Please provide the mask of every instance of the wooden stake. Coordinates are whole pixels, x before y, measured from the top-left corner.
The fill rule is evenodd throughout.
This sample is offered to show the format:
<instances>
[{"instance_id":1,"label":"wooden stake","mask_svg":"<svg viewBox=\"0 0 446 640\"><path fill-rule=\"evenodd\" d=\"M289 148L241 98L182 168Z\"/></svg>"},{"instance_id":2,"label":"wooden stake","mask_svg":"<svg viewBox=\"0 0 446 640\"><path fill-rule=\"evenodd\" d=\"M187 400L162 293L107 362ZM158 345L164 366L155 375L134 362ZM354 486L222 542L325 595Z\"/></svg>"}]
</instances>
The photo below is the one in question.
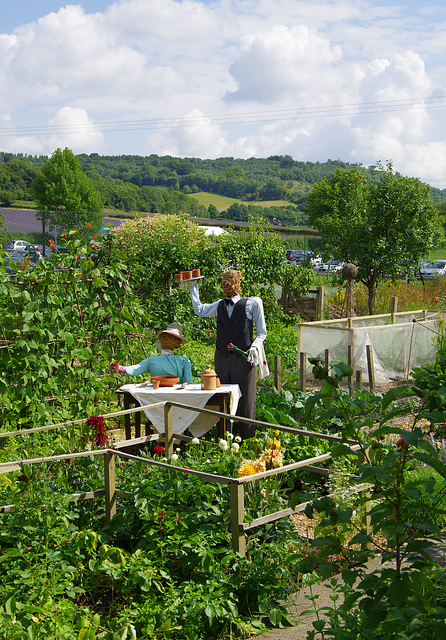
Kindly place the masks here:
<instances>
[{"instance_id":1,"label":"wooden stake","mask_svg":"<svg viewBox=\"0 0 446 640\"><path fill-rule=\"evenodd\" d=\"M246 556L246 546L245 535L241 525L242 525L245 516L244 501L244 484L234 483L230 483L231 503L231 525L232 545L232 549L243 556Z\"/></svg>"},{"instance_id":2,"label":"wooden stake","mask_svg":"<svg viewBox=\"0 0 446 640\"><path fill-rule=\"evenodd\" d=\"M164 414L165 434L164 432L165 440L165 445L164 449L165 455L169 460L173 454L173 407L169 404L164 405Z\"/></svg>"},{"instance_id":3,"label":"wooden stake","mask_svg":"<svg viewBox=\"0 0 446 640\"><path fill-rule=\"evenodd\" d=\"M115 455L107 452L104 456L104 469L105 491L106 524L110 524L111 520L116 513L116 500L117 494L116 489L115 466Z\"/></svg>"},{"instance_id":4,"label":"wooden stake","mask_svg":"<svg viewBox=\"0 0 446 640\"><path fill-rule=\"evenodd\" d=\"M318 286L317 288L316 301L316 320L322 320L323 318L324 295L324 287L322 286Z\"/></svg>"},{"instance_id":5,"label":"wooden stake","mask_svg":"<svg viewBox=\"0 0 446 640\"><path fill-rule=\"evenodd\" d=\"M280 355L276 355L275 357L274 355L274 384L276 388L279 393L281 392L281 378L282 374L281 369L281 357Z\"/></svg>"},{"instance_id":6,"label":"wooden stake","mask_svg":"<svg viewBox=\"0 0 446 640\"><path fill-rule=\"evenodd\" d=\"M375 389L375 374L374 367L373 354L372 345L368 344L366 347L367 363L368 369L369 387L370 391Z\"/></svg>"},{"instance_id":7,"label":"wooden stake","mask_svg":"<svg viewBox=\"0 0 446 640\"><path fill-rule=\"evenodd\" d=\"M304 352L300 352L300 391L301 391L305 392L306 390L307 385L306 372L306 366L307 354Z\"/></svg>"}]
</instances>

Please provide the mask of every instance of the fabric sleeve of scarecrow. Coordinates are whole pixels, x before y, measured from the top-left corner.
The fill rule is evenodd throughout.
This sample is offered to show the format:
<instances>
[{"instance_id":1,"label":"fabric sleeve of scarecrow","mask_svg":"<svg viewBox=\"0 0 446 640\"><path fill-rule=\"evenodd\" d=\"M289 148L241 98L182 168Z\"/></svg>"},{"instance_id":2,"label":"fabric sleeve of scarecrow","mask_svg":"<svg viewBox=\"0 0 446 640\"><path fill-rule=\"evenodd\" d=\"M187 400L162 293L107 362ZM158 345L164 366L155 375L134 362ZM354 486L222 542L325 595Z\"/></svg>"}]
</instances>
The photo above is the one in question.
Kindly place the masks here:
<instances>
[{"instance_id":1,"label":"fabric sleeve of scarecrow","mask_svg":"<svg viewBox=\"0 0 446 640\"><path fill-rule=\"evenodd\" d=\"M200 295L197 283L189 288L192 303L194 311L199 317L212 317L217 315L217 309L221 299L218 300L212 303L202 303L200 299Z\"/></svg>"},{"instance_id":2,"label":"fabric sleeve of scarecrow","mask_svg":"<svg viewBox=\"0 0 446 640\"><path fill-rule=\"evenodd\" d=\"M148 358L141 361L140 363L129 366L126 366L126 374L129 375L134 376L147 373L151 373L151 367L153 363L153 359L158 356L152 356Z\"/></svg>"}]
</instances>

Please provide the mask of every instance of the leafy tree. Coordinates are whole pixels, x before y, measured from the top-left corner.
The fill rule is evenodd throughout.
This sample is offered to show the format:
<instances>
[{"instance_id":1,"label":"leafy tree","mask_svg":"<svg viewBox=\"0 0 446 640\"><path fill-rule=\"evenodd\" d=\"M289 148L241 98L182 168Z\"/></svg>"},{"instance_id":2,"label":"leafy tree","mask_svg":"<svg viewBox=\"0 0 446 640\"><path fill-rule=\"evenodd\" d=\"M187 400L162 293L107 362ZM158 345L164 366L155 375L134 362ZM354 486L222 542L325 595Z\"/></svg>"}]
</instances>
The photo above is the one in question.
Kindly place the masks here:
<instances>
[{"instance_id":1,"label":"leafy tree","mask_svg":"<svg viewBox=\"0 0 446 640\"><path fill-rule=\"evenodd\" d=\"M338 168L334 175L314 185L308 196L306 210L309 220L322 234L322 250L324 254L343 261L355 263L358 267L358 279L368 287L368 303L370 315L375 313L375 297L379 280L389 277L396 278L400 273L413 274L420 260L427 255L434 247L439 245L443 237L443 231L437 208L429 197L429 186L417 179L394 174L392 165L388 164L386 168L380 167L380 180L369 183L365 178L364 171L356 167L346 169Z\"/></svg>"},{"instance_id":2,"label":"leafy tree","mask_svg":"<svg viewBox=\"0 0 446 640\"><path fill-rule=\"evenodd\" d=\"M210 218L213 219L217 219L219 214L217 207L213 204L211 202L208 207L208 211L207 209Z\"/></svg>"},{"instance_id":3,"label":"leafy tree","mask_svg":"<svg viewBox=\"0 0 446 640\"><path fill-rule=\"evenodd\" d=\"M103 219L103 202L91 179L84 174L80 167L78 158L66 147L64 150L56 149L52 156L42 168L40 174L36 177L31 186L31 190L41 217L44 211L47 218L54 227L65 230L75 227L83 227L86 223L90 223L92 231L100 229Z\"/></svg>"}]
</instances>

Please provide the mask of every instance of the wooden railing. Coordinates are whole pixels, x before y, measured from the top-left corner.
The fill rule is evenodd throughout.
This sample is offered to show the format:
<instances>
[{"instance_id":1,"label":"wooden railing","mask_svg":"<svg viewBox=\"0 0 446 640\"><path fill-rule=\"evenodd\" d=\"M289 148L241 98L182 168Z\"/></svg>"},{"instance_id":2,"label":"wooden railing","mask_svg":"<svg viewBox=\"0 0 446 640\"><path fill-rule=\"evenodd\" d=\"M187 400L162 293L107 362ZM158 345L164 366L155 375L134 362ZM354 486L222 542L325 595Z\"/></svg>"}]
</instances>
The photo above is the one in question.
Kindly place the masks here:
<instances>
[{"instance_id":1,"label":"wooden railing","mask_svg":"<svg viewBox=\"0 0 446 640\"><path fill-rule=\"evenodd\" d=\"M106 521L108 524L116 513L118 496L132 496L129 492L119 491L116 484L115 462L117 457L136 461L179 473L194 475L206 482L228 485L230 489L231 509L231 526L232 548L243 556L246 552L245 532L254 527L283 518L304 510L306 502L293 508L284 509L247 522L245 518L245 498L244 487L246 483L281 474L307 468L316 473L327 474L327 470L313 465L331 459L330 453L295 462L259 473L239 478L228 477L180 467L168 463L131 454L122 450L152 441L164 441L164 452L167 459L173 455L174 437L190 441L191 437L175 435L173 429L172 408L175 406L197 412L202 412L214 415L216 419L222 416L231 419L256 425L261 428L266 428L308 437L347 443L356 451L360 447L354 440L346 440L336 435L319 433L226 414L208 409L194 407L177 402L167 401L155 404L164 406L165 431L161 433L132 439L115 444L113 448L93 450L0 463L0 474L18 470L25 464L31 465L90 456L102 456L104 461L104 489L69 496L69 500L93 499L104 496L105 502ZM48 426L5 433L0 433L0 438L24 435L83 423L87 419L82 419ZM141 411L152 404L103 415L104 419ZM16 505L0 505L0 513L13 509ZM365 491L368 487L360 486L357 491ZM369 526L366 521L365 526L367 532Z\"/></svg>"}]
</instances>

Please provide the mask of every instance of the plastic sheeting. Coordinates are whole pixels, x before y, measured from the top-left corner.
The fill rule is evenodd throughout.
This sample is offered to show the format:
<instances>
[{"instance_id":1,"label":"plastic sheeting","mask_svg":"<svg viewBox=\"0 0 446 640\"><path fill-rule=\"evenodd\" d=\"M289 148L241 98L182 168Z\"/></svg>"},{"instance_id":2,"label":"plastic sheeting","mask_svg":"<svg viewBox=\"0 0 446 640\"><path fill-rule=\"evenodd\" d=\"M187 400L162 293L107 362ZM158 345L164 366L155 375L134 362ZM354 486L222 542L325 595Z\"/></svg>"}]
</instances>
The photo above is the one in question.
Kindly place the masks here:
<instances>
[{"instance_id":1,"label":"plastic sheeting","mask_svg":"<svg viewBox=\"0 0 446 640\"><path fill-rule=\"evenodd\" d=\"M326 349L330 350L331 363L348 362L348 347L351 346L352 360L354 371L362 371L364 383L369 381L366 346L370 344L372 348L375 379L375 384L381 386L387 384L393 379L408 378L411 369L433 362L436 356L433 339L437 334L436 323L439 313L422 310L418 311L339 319L339 320L302 323L298 325L298 351L307 353L307 377L312 378L312 366L308 362L308 358L318 357L324 361Z\"/></svg>"}]
</instances>

